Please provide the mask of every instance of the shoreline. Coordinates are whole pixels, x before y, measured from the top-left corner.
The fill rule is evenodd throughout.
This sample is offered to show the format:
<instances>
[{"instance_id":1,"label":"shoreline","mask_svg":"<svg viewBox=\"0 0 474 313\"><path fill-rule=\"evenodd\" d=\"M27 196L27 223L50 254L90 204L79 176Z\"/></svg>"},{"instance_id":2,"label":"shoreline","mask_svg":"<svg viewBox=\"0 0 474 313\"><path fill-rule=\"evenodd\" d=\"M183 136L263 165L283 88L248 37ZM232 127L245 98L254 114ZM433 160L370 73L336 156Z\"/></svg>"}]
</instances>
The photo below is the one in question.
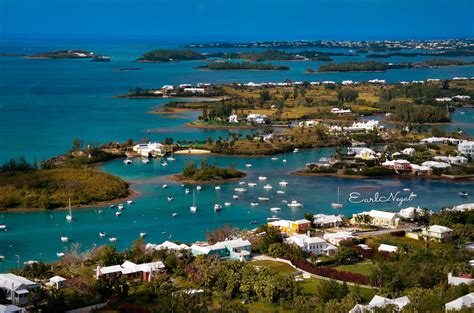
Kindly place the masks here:
<instances>
[{"instance_id":1,"label":"shoreline","mask_svg":"<svg viewBox=\"0 0 474 313\"><path fill-rule=\"evenodd\" d=\"M474 175L466 175L460 176L446 175L444 174L440 176L418 176L403 174L405 175L394 175L376 176L354 175L345 174L337 173L315 173L307 172L304 170L297 170L289 173L294 176L307 177L332 177L348 179L402 179L419 179L430 180L453 181L474 181Z\"/></svg>"},{"instance_id":2,"label":"shoreline","mask_svg":"<svg viewBox=\"0 0 474 313\"><path fill-rule=\"evenodd\" d=\"M218 129L237 130L247 130L258 129L258 127L249 125L240 126L224 125L200 125L193 123L195 122L191 122L185 124L186 127L202 129Z\"/></svg>"},{"instance_id":3,"label":"shoreline","mask_svg":"<svg viewBox=\"0 0 474 313\"><path fill-rule=\"evenodd\" d=\"M182 174L175 174L167 176L165 177L168 179L175 182L178 182L186 184L193 184L191 185L200 184L208 185L211 184L217 184L238 181L247 177L247 173L243 172L242 171L243 175L240 177L231 178L227 179L223 179L207 181L199 181L186 178L183 177Z\"/></svg>"}]
</instances>

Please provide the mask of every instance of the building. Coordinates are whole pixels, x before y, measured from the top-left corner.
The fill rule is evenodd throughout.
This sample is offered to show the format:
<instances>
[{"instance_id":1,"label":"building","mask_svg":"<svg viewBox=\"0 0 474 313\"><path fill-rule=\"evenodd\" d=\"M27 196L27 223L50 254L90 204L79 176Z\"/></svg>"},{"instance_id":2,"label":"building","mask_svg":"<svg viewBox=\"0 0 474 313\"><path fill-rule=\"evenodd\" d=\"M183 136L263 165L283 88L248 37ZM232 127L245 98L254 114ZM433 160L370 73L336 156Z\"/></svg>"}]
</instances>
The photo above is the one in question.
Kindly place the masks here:
<instances>
[{"instance_id":1,"label":"building","mask_svg":"<svg viewBox=\"0 0 474 313\"><path fill-rule=\"evenodd\" d=\"M321 227L325 228L332 227L339 227L343 222L342 218L341 216L331 215L319 214L315 214L314 217L313 224L317 227Z\"/></svg>"},{"instance_id":2,"label":"building","mask_svg":"<svg viewBox=\"0 0 474 313\"><path fill-rule=\"evenodd\" d=\"M239 122L238 117L237 115L233 114L234 115L230 115L228 119L228 122L231 123L237 123Z\"/></svg>"},{"instance_id":3,"label":"building","mask_svg":"<svg viewBox=\"0 0 474 313\"><path fill-rule=\"evenodd\" d=\"M432 175L433 172L431 168L430 167L422 166L415 164L411 164L411 172L419 176L428 176Z\"/></svg>"},{"instance_id":4,"label":"building","mask_svg":"<svg viewBox=\"0 0 474 313\"><path fill-rule=\"evenodd\" d=\"M161 250L166 249L170 250L179 251L186 250L190 250L191 248L185 244L181 244L179 245L173 242L167 241L166 241L161 244L157 244L147 243L145 247L146 251Z\"/></svg>"},{"instance_id":5,"label":"building","mask_svg":"<svg viewBox=\"0 0 474 313\"><path fill-rule=\"evenodd\" d=\"M57 289L61 289L65 287L66 285L66 279L60 276L54 276L49 279L49 285Z\"/></svg>"},{"instance_id":6,"label":"building","mask_svg":"<svg viewBox=\"0 0 474 313\"><path fill-rule=\"evenodd\" d=\"M331 109L331 113L334 114L340 115L343 114L348 114L352 113L350 109L340 109L336 107L335 107Z\"/></svg>"},{"instance_id":7,"label":"building","mask_svg":"<svg viewBox=\"0 0 474 313\"><path fill-rule=\"evenodd\" d=\"M27 311L15 305L1 305L0 303L0 313L23 313Z\"/></svg>"},{"instance_id":8,"label":"building","mask_svg":"<svg viewBox=\"0 0 474 313\"><path fill-rule=\"evenodd\" d=\"M403 218L406 219L413 219L415 218L417 214L423 214L423 209L419 208L421 207L414 208L416 207L408 207L403 209L402 209L398 212L398 216Z\"/></svg>"},{"instance_id":9,"label":"building","mask_svg":"<svg viewBox=\"0 0 474 313\"><path fill-rule=\"evenodd\" d=\"M371 211L354 214L350 222L357 225L357 221L355 220L356 216L361 215L369 215L372 219L370 223L370 225L383 227L394 227L398 226L400 220L397 216L397 213L393 212L389 212L376 210L371 210Z\"/></svg>"},{"instance_id":10,"label":"building","mask_svg":"<svg viewBox=\"0 0 474 313\"><path fill-rule=\"evenodd\" d=\"M411 156L413 156L415 154L416 150L414 148L408 147L410 148L406 148L400 152L404 155Z\"/></svg>"},{"instance_id":11,"label":"building","mask_svg":"<svg viewBox=\"0 0 474 313\"><path fill-rule=\"evenodd\" d=\"M457 149L460 154L467 155L473 157L474 157L474 141L463 141L458 144L458 148Z\"/></svg>"},{"instance_id":12,"label":"building","mask_svg":"<svg viewBox=\"0 0 474 313\"><path fill-rule=\"evenodd\" d=\"M25 278L11 273L4 273L0 275L0 288L7 296L7 300L10 300L13 304L17 304L22 305L27 304L31 300L35 293L39 291L40 285Z\"/></svg>"},{"instance_id":13,"label":"building","mask_svg":"<svg viewBox=\"0 0 474 313\"><path fill-rule=\"evenodd\" d=\"M379 123L377 120L367 120L369 121L355 122L351 125L353 126L346 127L345 130L350 132L354 132L369 131L376 130L380 128Z\"/></svg>"},{"instance_id":14,"label":"building","mask_svg":"<svg viewBox=\"0 0 474 313\"><path fill-rule=\"evenodd\" d=\"M150 143L142 144L138 144L134 146L133 146L132 150L136 152L141 156L145 157L149 157L151 156L155 157L159 156L160 157L165 155L166 153L165 149L163 144L156 142L153 143L149 142Z\"/></svg>"},{"instance_id":15,"label":"building","mask_svg":"<svg viewBox=\"0 0 474 313\"><path fill-rule=\"evenodd\" d=\"M298 123L298 125L299 127L312 128L319 124L319 122L317 121L312 120L308 120L306 121L302 121Z\"/></svg>"},{"instance_id":16,"label":"building","mask_svg":"<svg viewBox=\"0 0 474 313\"><path fill-rule=\"evenodd\" d=\"M454 285L456 286L464 284L467 285L471 285L474 283L474 279L472 279L470 275L465 275L457 277L453 276L453 274L452 273L448 273L448 285Z\"/></svg>"},{"instance_id":17,"label":"building","mask_svg":"<svg viewBox=\"0 0 474 313\"><path fill-rule=\"evenodd\" d=\"M385 252L394 253L398 251L398 247L391 245L386 244L382 244L378 247L378 251L381 252Z\"/></svg>"},{"instance_id":18,"label":"building","mask_svg":"<svg viewBox=\"0 0 474 313\"><path fill-rule=\"evenodd\" d=\"M468 163L468 159L466 157L460 156L436 156L433 158L435 161L439 161L453 165L457 165L464 164Z\"/></svg>"},{"instance_id":19,"label":"building","mask_svg":"<svg viewBox=\"0 0 474 313\"><path fill-rule=\"evenodd\" d=\"M192 94L199 93L205 93L205 88L200 88L190 87L186 87L188 88L184 88L183 91L187 93L194 93Z\"/></svg>"},{"instance_id":20,"label":"building","mask_svg":"<svg viewBox=\"0 0 474 313\"><path fill-rule=\"evenodd\" d=\"M103 267L99 266L94 270L96 279L103 278L107 279L115 277L125 276L129 278L133 278L140 279L143 281L150 281L154 274L161 271L165 269L164 263L160 261L140 264L136 264L130 261L126 261L120 265L115 265Z\"/></svg>"},{"instance_id":21,"label":"building","mask_svg":"<svg viewBox=\"0 0 474 313\"><path fill-rule=\"evenodd\" d=\"M447 242L451 241L454 235L454 234L453 230L447 227L438 225L432 225L422 230L422 235L426 238L434 241L443 242Z\"/></svg>"},{"instance_id":22,"label":"building","mask_svg":"<svg viewBox=\"0 0 474 313\"><path fill-rule=\"evenodd\" d=\"M301 219L301 220L292 221L288 220L280 220L268 223L268 226L276 227L277 228L282 232L291 235L299 233L303 233L307 231L307 230L311 228L311 221L309 221L305 219Z\"/></svg>"},{"instance_id":23,"label":"building","mask_svg":"<svg viewBox=\"0 0 474 313\"><path fill-rule=\"evenodd\" d=\"M451 165L447 163L434 161L426 161L422 163L421 166L426 167L433 169L437 169L441 170L446 169L450 167L451 167Z\"/></svg>"},{"instance_id":24,"label":"building","mask_svg":"<svg viewBox=\"0 0 474 313\"><path fill-rule=\"evenodd\" d=\"M263 114L256 114L252 113L247 116L247 122L250 123L261 124L265 124L267 120L267 116Z\"/></svg>"},{"instance_id":25,"label":"building","mask_svg":"<svg viewBox=\"0 0 474 313\"><path fill-rule=\"evenodd\" d=\"M420 141L420 143L425 144L439 144L448 143L455 144L459 144L462 140L454 138L438 137L428 137L430 138L425 138Z\"/></svg>"},{"instance_id":26,"label":"building","mask_svg":"<svg viewBox=\"0 0 474 313\"><path fill-rule=\"evenodd\" d=\"M319 237L311 237L307 235L303 234L294 235L286 239L286 242L290 244L294 244L301 248L304 251L314 255L324 254L329 255L333 255L337 254L338 249L334 245L330 244L323 239Z\"/></svg>"},{"instance_id":27,"label":"building","mask_svg":"<svg viewBox=\"0 0 474 313\"><path fill-rule=\"evenodd\" d=\"M219 242L213 245L201 245L193 244L191 247L191 251L194 256L203 255L214 255L220 258L226 258L244 261L250 259L251 253L251 244L248 240L244 240L240 238L236 239Z\"/></svg>"},{"instance_id":28,"label":"building","mask_svg":"<svg viewBox=\"0 0 474 313\"><path fill-rule=\"evenodd\" d=\"M453 310L457 310L456 311L460 310L464 308L470 308L474 307L474 292L473 292L456 299L450 302L445 304L445 308L446 312Z\"/></svg>"},{"instance_id":29,"label":"building","mask_svg":"<svg viewBox=\"0 0 474 313\"><path fill-rule=\"evenodd\" d=\"M363 160L375 160L376 158L376 152L369 148L365 148L361 150L355 155L355 158Z\"/></svg>"},{"instance_id":30,"label":"building","mask_svg":"<svg viewBox=\"0 0 474 313\"><path fill-rule=\"evenodd\" d=\"M328 242L336 246L339 246L342 241L351 240L355 238L355 237L352 232L341 231L343 232L329 233L325 233L323 236L324 239Z\"/></svg>"},{"instance_id":31,"label":"building","mask_svg":"<svg viewBox=\"0 0 474 313\"><path fill-rule=\"evenodd\" d=\"M400 312L406 305L410 304L410 300L405 296L393 299L391 299L375 295L372 299L367 305L363 305L357 304L354 308L349 311L349 313L367 313L376 311L377 308L382 309L389 305L394 305Z\"/></svg>"}]
</instances>

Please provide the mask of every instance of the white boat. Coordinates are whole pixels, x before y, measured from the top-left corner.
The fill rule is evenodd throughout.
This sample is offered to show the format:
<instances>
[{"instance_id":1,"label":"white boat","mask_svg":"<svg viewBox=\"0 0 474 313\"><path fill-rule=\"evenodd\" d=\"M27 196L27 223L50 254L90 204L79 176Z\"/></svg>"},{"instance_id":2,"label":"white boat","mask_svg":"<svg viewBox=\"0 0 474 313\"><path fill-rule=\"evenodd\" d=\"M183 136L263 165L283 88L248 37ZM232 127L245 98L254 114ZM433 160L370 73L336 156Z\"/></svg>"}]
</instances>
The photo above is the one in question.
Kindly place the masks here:
<instances>
[{"instance_id":1,"label":"white boat","mask_svg":"<svg viewBox=\"0 0 474 313\"><path fill-rule=\"evenodd\" d=\"M257 185L257 184L253 182L249 182L248 185L250 187L256 187Z\"/></svg>"},{"instance_id":2,"label":"white boat","mask_svg":"<svg viewBox=\"0 0 474 313\"><path fill-rule=\"evenodd\" d=\"M234 191L239 192L241 192L242 193L247 191L247 189L243 188L234 188Z\"/></svg>"},{"instance_id":3,"label":"white boat","mask_svg":"<svg viewBox=\"0 0 474 313\"><path fill-rule=\"evenodd\" d=\"M221 189L221 187L219 186L215 186L215 190L217 191L220 191Z\"/></svg>"},{"instance_id":4,"label":"white boat","mask_svg":"<svg viewBox=\"0 0 474 313\"><path fill-rule=\"evenodd\" d=\"M146 158L144 158L144 160L143 158L141 162L145 164L151 163L150 162L150 160Z\"/></svg>"},{"instance_id":5,"label":"white boat","mask_svg":"<svg viewBox=\"0 0 474 313\"><path fill-rule=\"evenodd\" d=\"M127 204L131 205L132 203L133 205L133 201L131 200L127 200Z\"/></svg>"},{"instance_id":6,"label":"white boat","mask_svg":"<svg viewBox=\"0 0 474 313\"><path fill-rule=\"evenodd\" d=\"M72 222L73 220L73 218L71 208L71 202L69 197L69 214L66 215L66 219L68 222Z\"/></svg>"},{"instance_id":7,"label":"white boat","mask_svg":"<svg viewBox=\"0 0 474 313\"><path fill-rule=\"evenodd\" d=\"M164 189L165 189L169 186L167 184L163 184L162 187Z\"/></svg>"},{"instance_id":8,"label":"white boat","mask_svg":"<svg viewBox=\"0 0 474 313\"><path fill-rule=\"evenodd\" d=\"M144 238L146 236L146 232L140 232L140 234L139 234L141 238Z\"/></svg>"},{"instance_id":9,"label":"white boat","mask_svg":"<svg viewBox=\"0 0 474 313\"><path fill-rule=\"evenodd\" d=\"M3 261L5 258L5 256L1 255L0 256L0 261Z\"/></svg>"},{"instance_id":10,"label":"white boat","mask_svg":"<svg viewBox=\"0 0 474 313\"><path fill-rule=\"evenodd\" d=\"M287 204L288 207L295 208L299 208L303 206L302 204L295 200L292 200L291 202Z\"/></svg>"},{"instance_id":11,"label":"white boat","mask_svg":"<svg viewBox=\"0 0 474 313\"><path fill-rule=\"evenodd\" d=\"M267 197L258 197L258 200L261 201L268 201L271 200Z\"/></svg>"},{"instance_id":12,"label":"white boat","mask_svg":"<svg viewBox=\"0 0 474 313\"><path fill-rule=\"evenodd\" d=\"M263 181L267 180L267 177L266 176L260 176L257 178L261 181Z\"/></svg>"},{"instance_id":13,"label":"white boat","mask_svg":"<svg viewBox=\"0 0 474 313\"><path fill-rule=\"evenodd\" d=\"M115 205L113 204L108 207L111 209L115 208Z\"/></svg>"},{"instance_id":14,"label":"white boat","mask_svg":"<svg viewBox=\"0 0 474 313\"><path fill-rule=\"evenodd\" d=\"M198 185L196 188L196 190L200 191L201 189L202 191L202 186Z\"/></svg>"},{"instance_id":15,"label":"white boat","mask_svg":"<svg viewBox=\"0 0 474 313\"><path fill-rule=\"evenodd\" d=\"M296 147L293 151L293 153L297 153L301 151L297 148Z\"/></svg>"},{"instance_id":16,"label":"white boat","mask_svg":"<svg viewBox=\"0 0 474 313\"><path fill-rule=\"evenodd\" d=\"M190 191L187 187L185 190L185 194L189 194L190 192Z\"/></svg>"},{"instance_id":17,"label":"white boat","mask_svg":"<svg viewBox=\"0 0 474 313\"><path fill-rule=\"evenodd\" d=\"M111 237L110 236L109 241L114 243L115 241L116 243L117 239L116 237Z\"/></svg>"},{"instance_id":18,"label":"white boat","mask_svg":"<svg viewBox=\"0 0 474 313\"><path fill-rule=\"evenodd\" d=\"M179 214L175 212L173 214L172 212L172 217L175 217Z\"/></svg>"},{"instance_id":19,"label":"white boat","mask_svg":"<svg viewBox=\"0 0 474 313\"><path fill-rule=\"evenodd\" d=\"M271 222L278 221L281 219L279 218L274 216L272 217L267 218L267 222Z\"/></svg>"},{"instance_id":20,"label":"white boat","mask_svg":"<svg viewBox=\"0 0 474 313\"><path fill-rule=\"evenodd\" d=\"M272 157L271 160L276 161L274 160L278 160L278 157Z\"/></svg>"},{"instance_id":21,"label":"white boat","mask_svg":"<svg viewBox=\"0 0 474 313\"><path fill-rule=\"evenodd\" d=\"M248 168L252 167L252 164L246 164L245 166Z\"/></svg>"},{"instance_id":22,"label":"white boat","mask_svg":"<svg viewBox=\"0 0 474 313\"><path fill-rule=\"evenodd\" d=\"M256 202L252 202L249 204L253 207L260 205Z\"/></svg>"},{"instance_id":23,"label":"white boat","mask_svg":"<svg viewBox=\"0 0 474 313\"><path fill-rule=\"evenodd\" d=\"M124 205L123 204L119 204L118 206L118 210L123 210L124 209Z\"/></svg>"},{"instance_id":24,"label":"white boat","mask_svg":"<svg viewBox=\"0 0 474 313\"><path fill-rule=\"evenodd\" d=\"M287 163L287 160L285 159L284 158L282 162L284 163Z\"/></svg>"},{"instance_id":25,"label":"white boat","mask_svg":"<svg viewBox=\"0 0 474 313\"><path fill-rule=\"evenodd\" d=\"M119 211L118 211L114 213L116 214L115 215L118 217L123 213Z\"/></svg>"},{"instance_id":26,"label":"white boat","mask_svg":"<svg viewBox=\"0 0 474 313\"><path fill-rule=\"evenodd\" d=\"M69 239L69 238L65 236L61 236L60 239L63 243L67 243Z\"/></svg>"},{"instance_id":27,"label":"white boat","mask_svg":"<svg viewBox=\"0 0 474 313\"><path fill-rule=\"evenodd\" d=\"M288 184L288 182L283 180L279 182L279 185L282 186L286 187Z\"/></svg>"},{"instance_id":28,"label":"white boat","mask_svg":"<svg viewBox=\"0 0 474 313\"><path fill-rule=\"evenodd\" d=\"M245 185L247 183L242 181L238 183L240 184L238 185Z\"/></svg>"},{"instance_id":29,"label":"white boat","mask_svg":"<svg viewBox=\"0 0 474 313\"><path fill-rule=\"evenodd\" d=\"M274 207L270 209L272 212L280 212L281 210L281 208L275 207Z\"/></svg>"},{"instance_id":30,"label":"white boat","mask_svg":"<svg viewBox=\"0 0 474 313\"><path fill-rule=\"evenodd\" d=\"M403 191L405 192L409 192L412 190L409 188L403 188Z\"/></svg>"},{"instance_id":31,"label":"white boat","mask_svg":"<svg viewBox=\"0 0 474 313\"><path fill-rule=\"evenodd\" d=\"M32 265L38 263L38 261L34 260L29 260L22 263L25 265Z\"/></svg>"},{"instance_id":32,"label":"white boat","mask_svg":"<svg viewBox=\"0 0 474 313\"><path fill-rule=\"evenodd\" d=\"M267 190L271 190L273 187L270 185L268 184L263 187L263 188Z\"/></svg>"},{"instance_id":33,"label":"white boat","mask_svg":"<svg viewBox=\"0 0 474 313\"><path fill-rule=\"evenodd\" d=\"M126 159L122 162L127 165L129 164L132 164L133 162L133 161L129 159Z\"/></svg>"},{"instance_id":34,"label":"white boat","mask_svg":"<svg viewBox=\"0 0 474 313\"><path fill-rule=\"evenodd\" d=\"M173 197L172 196L168 196L167 199L169 202L173 201Z\"/></svg>"},{"instance_id":35,"label":"white boat","mask_svg":"<svg viewBox=\"0 0 474 313\"><path fill-rule=\"evenodd\" d=\"M335 209L339 209L343 207L343 206L340 202L340 189L338 186L337 195L337 202L335 202L331 203L331 207Z\"/></svg>"},{"instance_id":36,"label":"white boat","mask_svg":"<svg viewBox=\"0 0 474 313\"><path fill-rule=\"evenodd\" d=\"M174 157L173 152L171 152L171 156L166 159L169 161L175 161L176 159Z\"/></svg>"},{"instance_id":37,"label":"white boat","mask_svg":"<svg viewBox=\"0 0 474 313\"><path fill-rule=\"evenodd\" d=\"M100 239L101 238L107 237L105 236L108 235L104 232L99 232Z\"/></svg>"},{"instance_id":38,"label":"white boat","mask_svg":"<svg viewBox=\"0 0 474 313\"><path fill-rule=\"evenodd\" d=\"M227 207L231 206L231 203L230 202L226 202L223 204Z\"/></svg>"},{"instance_id":39,"label":"white boat","mask_svg":"<svg viewBox=\"0 0 474 313\"><path fill-rule=\"evenodd\" d=\"M62 252L59 252L55 254L60 258L64 256L66 254Z\"/></svg>"},{"instance_id":40,"label":"white boat","mask_svg":"<svg viewBox=\"0 0 474 313\"><path fill-rule=\"evenodd\" d=\"M5 231L7 230L7 226L4 224L0 224L0 230Z\"/></svg>"},{"instance_id":41,"label":"white boat","mask_svg":"<svg viewBox=\"0 0 474 313\"><path fill-rule=\"evenodd\" d=\"M321 157L319 160L319 162L326 163L324 162L329 162L329 159L325 157Z\"/></svg>"},{"instance_id":42,"label":"white boat","mask_svg":"<svg viewBox=\"0 0 474 313\"><path fill-rule=\"evenodd\" d=\"M169 164L165 161L166 162L162 162L161 164L163 167L167 167L168 165Z\"/></svg>"},{"instance_id":43,"label":"white boat","mask_svg":"<svg viewBox=\"0 0 474 313\"><path fill-rule=\"evenodd\" d=\"M469 197L469 194L467 192L463 191L461 192L459 192L458 195L460 197L465 198Z\"/></svg>"},{"instance_id":44,"label":"white boat","mask_svg":"<svg viewBox=\"0 0 474 313\"><path fill-rule=\"evenodd\" d=\"M275 193L280 194L285 194L285 191L281 190L277 190L277 192Z\"/></svg>"},{"instance_id":45,"label":"white boat","mask_svg":"<svg viewBox=\"0 0 474 313\"><path fill-rule=\"evenodd\" d=\"M220 204L215 204L214 206L214 210L215 212L220 211L221 211L222 207Z\"/></svg>"},{"instance_id":46,"label":"white boat","mask_svg":"<svg viewBox=\"0 0 474 313\"><path fill-rule=\"evenodd\" d=\"M239 200L239 196L237 195L233 195L233 197L232 195L233 199L237 200L238 198Z\"/></svg>"},{"instance_id":47,"label":"white boat","mask_svg":"<svg viewBox=\"0 0 474 313\"><path fill-rule=\"evenodd\" d=\"M195 211L196 213L197 209L195 198L195 192L193 189L193 202L191 207L190 205L190 211L194 213Z\"/></svg>"}]
</instances>

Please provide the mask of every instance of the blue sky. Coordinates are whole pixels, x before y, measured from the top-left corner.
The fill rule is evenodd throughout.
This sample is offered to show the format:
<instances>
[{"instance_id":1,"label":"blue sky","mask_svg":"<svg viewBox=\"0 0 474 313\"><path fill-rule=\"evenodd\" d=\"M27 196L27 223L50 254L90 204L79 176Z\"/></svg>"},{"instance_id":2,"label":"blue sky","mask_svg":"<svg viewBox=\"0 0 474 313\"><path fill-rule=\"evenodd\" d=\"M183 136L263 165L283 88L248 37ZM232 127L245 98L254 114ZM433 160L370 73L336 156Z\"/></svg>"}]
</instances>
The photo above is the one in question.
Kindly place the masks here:
<instances>
[{"instance_id":1,"label":"blue sky","mask_svg":"<svg viewBox=\"0 0 474 313\"><path fill-rule=\"evenodd\" d=\"M205 40L223 40L330 39L394 39L415 38L424 39L435 38L474 37L474 0L452 0L448 1L432 0L297 0L242 0L238 1L222 0L13 0L0 0L0 36L9 37L25 36L32 37L47 36L141 38L157 38L182 41Z\"/></svg>"}]
</instances>

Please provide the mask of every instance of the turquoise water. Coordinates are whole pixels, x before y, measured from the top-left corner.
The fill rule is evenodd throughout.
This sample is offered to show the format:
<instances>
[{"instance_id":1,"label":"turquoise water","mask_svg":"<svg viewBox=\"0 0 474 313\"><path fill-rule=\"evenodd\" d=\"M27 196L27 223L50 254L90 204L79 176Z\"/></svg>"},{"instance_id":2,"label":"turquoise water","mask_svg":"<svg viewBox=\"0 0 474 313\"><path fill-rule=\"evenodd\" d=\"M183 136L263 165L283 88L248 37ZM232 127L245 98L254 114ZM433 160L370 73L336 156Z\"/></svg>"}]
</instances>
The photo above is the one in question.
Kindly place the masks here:
<instances>
[{"instance_id":1,"label":"turquoise water","mask_svg":"<svg viewBox=\"0 0 474 313\"><path fill-rule=\"evenodd\" d=\"M102 169L132 182L132 187L139 192L134 204L126 208L122 216L116 217L113 210L104 207L74 211L75 222L65 222L65 212L3 213L0 217L0 222L8 225L8 231L0 234L0 254L7 258L0 265L0 271L16 266L16 254L22 260L55 260L57 254L75 242L80 243L83 250L110 242L106 239L100 239L97 233L104 231L118 239L116 245L121 249L127 248L140 232L146 232L148 241L158 243L170 238L187 242L204 239L206 231L227 224L249 228L251 220L261 223L274 214L269 209L276 206L283 208L278 217L300 219L303 212L349 214L371 208L395 210L411 205L424 206L434 209L463 202L456 194L463 189L474 194L472 184L422 180L349 180L335 178L293 177L289 173L332 153L333 149L316 149L294 154L280 155L277 161L266 158L209 157L210 161L223 166L233 165L249 174L245 181L257 181L258 175L265 175L274 189L270 192L263 190L263 182L252 188L237 201L231 199L236 183L222 184L222 192L216 192L211 185L196 194L199 211L194 215L189 212L193 194L185 195L183 187L166 179L167 175L180 172L184 163L190 159L202 159L198 156L176 156L177 160L165 168L158 159L149 164L137 162L127 167L119 160L104 165ZM200 71L192 69L203 62L184 62L169 64L144 64L131 62L145 51L155 48L174 46L149 43L72 43L26 42L0 42L0 52L15 53L28 53L73 48L83 48L102 54L111 54L114 60L109 63L98 63L85 60L28 60L16 57L0 57L0 162L12 157L24 155L30 160L47 158L64 152L76 136L87 142L123 141L131 138L137 140L144 138L159 140L169 137L179 140L203 140L209 137L227 136L227 131L186 128L184 124L196 118L196 113L187 113L171 119L160 115L145 114L164 100L141 100L117 99L112 97L136 86L155 87L168 84L207 82L220 83L237 81L246 82L297 80L366 80L376 78L394 81L461 76L474 76L474 67L455 67L432 69L390 71L386 73L332 73L311 75L303 73L307 67L317 68L319 62L277 62L291 66L291 71L273 72L222 72ZM409 188L419 195L416 199L399 207L396 203L374 204L355 204L348 201L350 192L358 192L365 198L377 192L384 194L400 191L404 188ZM454 129L460 127L473 135L473 111L465 108L466 114L455 113ZM340 186L343 209L335 211L328 205L336 199L336 189ZM304 209L288 209L282 201L296 199L304 204ZM218 214L213 212L214 203L232 202L232 207L226 207ZM285 195L276 194L281 178L289 182ZM251 207L249 203L266 194L271 201L261 202L259 207ZM141 67L141 71L116 71L124 67ZM70 237L70 244L64 244L59 240L62 235ZM169 204L166 197L171 194L176 199ZM338 61L348 60L348 57L337 57ZM170 186L165 190L161 187L164 182ZM244 166L251 162L254 166L249 169ZM177 217L172 217L173 212L179 213ZM97 209L104 209L100 215ZM288 163L281 162L287 157Z\"/></svg>"}]
</instances>

